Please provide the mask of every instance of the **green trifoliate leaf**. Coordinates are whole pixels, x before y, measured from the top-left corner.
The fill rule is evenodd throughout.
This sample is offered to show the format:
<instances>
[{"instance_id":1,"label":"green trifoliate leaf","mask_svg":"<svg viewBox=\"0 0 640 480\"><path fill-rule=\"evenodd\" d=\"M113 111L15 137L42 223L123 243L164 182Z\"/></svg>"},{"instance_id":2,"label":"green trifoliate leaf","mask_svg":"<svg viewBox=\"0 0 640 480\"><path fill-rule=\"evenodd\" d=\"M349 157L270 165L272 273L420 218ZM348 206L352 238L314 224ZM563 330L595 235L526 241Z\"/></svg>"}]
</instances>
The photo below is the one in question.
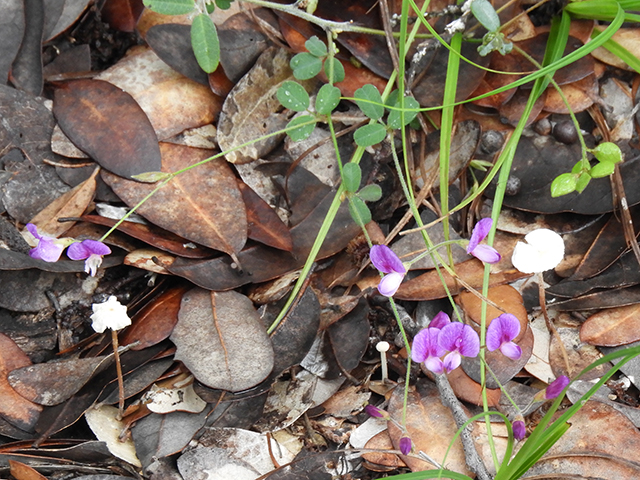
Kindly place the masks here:
<instances>
[{"instance_id":1,"label":"green trifoliate leaf","mask_svg":"<svg viewBox=\"0 0 640 480\"><path fill-rule=\"evenodd\" d=\"M554 179L551 185L551 196L555 198L561 196L571 193L576 190L578 176L572 173L566 173L562 174Z\"/></svg>"},{"instance_id":2,"label":"green trifoliate leaf","mask_svg":"<svg viewBox=\"0 0 640 480\"><path fill-rule=\"evenodd\" d=\"M401 114L401 110L391 110L388 117L387 122L388 126L393 129L399 129L403 126L409 124L417 115L417 110L412 111L409 109L416 109L421 108L419 104L413 97L405 97L404 102L404 122L402 122ZM397 109L399 106L399 101L394 105Z\"/></svg>"},{"instance_id":3,"label":"green trifoliate leaf","mask_svg":"<svg viewBox=\"0 0 640 480\"><path fill-rule=\"evenodd\" d=\"M585 172L586 173L581 174L577 180L575 189L578 193L582 193L585 189L589 183L592 177L589 173Z\"/></svg>"},{"instance_id":4,"label":"green trifoliate leaf","mask_svg":"<svg viewBox=\"0 0 640 480\"><path fill-rule=\"evenodd\" d=\"M156 183L157 181L164 180L172 175L172 173L160 172L146 172L136 175L132 175L132 178L140 182L149 183Z\"/></svg>"},{"instance_id":5,"label":"green trifoliate leaf","mask_svg":"<svg viewBox=\"0 0 640 480\"><path fill-rule=\"evenodd\" d=\"M500 20L492 4L487 0L471 0L471 11L480 24L481 24L490 32L496 32L500 27Z\"/></svg>"},{"instance_id":6,"label":"green trifoliate leaf","mask_svg":"<svg viewBox=\"0 0 640 480\"><path fill-rule=\"evenodd\" d=\"M300 126L286 132L293 141L300 141L305 139L309 137L313 131L316 125L315 118L311 115L302 115L304 116L295 117L287 124L287 128L293 127Z\"/></svg>"},{"instance_id":7,"label":"green trifoliate leaf","mask_svg":"<svg viewBox=\"0 0 640 480\"><path fill-rule=\"evenodd\" d=\"M379 120L384 114L384 108L381 95L377 88L371 84L365 84L364 86L356 90L354 96L356 98L356 102L358 106L366 116L374 120Z\"/></svg>"},{"instance_id":8,"label":"green trifoliate leaf","mask_svg":"<svg viewBox=\"0 0 640 480\"><path fill-rule=\"evenodd\" d=\"M335 58L331 59L327 58L324 63L324 70L327 77L330 83L334 83L341 82L345 79L345 71L343 66L341 62ZM330 69L330 64L333 64L333 78L331 78Z\"/></svg>"},{"instance_id":9,"label":"green trifoliate leaf","mask_svg":"<svg viewBox=\"0 0 640 480\"><path fill-rule=\"evenodd\" d=\"M366 186L360 190L356 195L364 201L369 201L374 202L380 200L382 196L382 190L380 186L375 184L371 184Z\"/></svg>"},{"instance_id":10,"label":"green trifoliate leaf","mask_svg":"<svg viewBox=\"0 0 640 480\"><path fill-rule=\"evenodd\" d=\"M343 166L342 173L342 180L346 190L351 193L355 193L358 189L360 185L361 179L361 169L359 165L354 163L348 163Z\"/></svg>"},{"instance_id":11,"label":"green trifoliate leaf","mask_svg":"<svg viewBox=\"0 0 640 480\"><path fill-rule=\"evenodd\" d=\"M310 99L308 93L299 83L292 81L285 81L280 87L277 92L277 98L283 106L297 112L305 111L310 105Z\"/></svg>"},{"instance_id":12,"label":"green trifoliate leaf","mask_svg":"<svg viewBox=\"0 0 640 480\"><path fill-rule=\"evenodd\" d=\"M212 73L217 69L220 58L220 50L219 41L215 25L211 19L207 14L199 14L193 20L191 28L191 41L193 50L198 63L203 70L208 73Z\"/></svg>"},{"instance_id":13,"label":"green trifoliate leaf","mask_svg":"<svg viewBox=\"0 0 640 480\"><path fill-rule=\"evenodd\" d=\"M363 200L362 200L356 196L352 196L349 202L349 210L353 219L359 226L363 227L372 220L371 214L369 209Z\"/></svg>"},{"instance_id":14,"label":"green trifoliate leaf","mask_svg":"<svg viewBox=\"0 0 640 480\"><path fill-rule=\"evenodd\" d=\"M589 170L589 173L592 178L599 178L606 177L614 173L615 169L615 164L611 162L607 161L601 161Z\"/></svg>"},{"instance_id":15,"label":"green trifoliate leaf","mask_svg":"<svg viewBox=\"0 0 640 480\"><path fill-rule=\"evenodd\" d=\"M317 36L313 36L305 42L305 46L309 53L317 57L325 57L328 53L327 47L326 47L325 43L320 40Z\"/></svg>"},{"instance_id":16,"label":"green trifoliate leaf","mask_svg":"<svg viewBox=\"0 0 640 480\"><path fill-rule=\"evenodd\" d=\"M325 84L319 90L316 98L315 107L317 113L324 115L328 114L335 109L340 101L341 93L340 89L330 84Z\"/></svg>"},{"instance_id":17,"label":"green trifoliate leaf","mask_svg":"<svg viewBox=\"0 0 640 480\"><path fill-rule=\"evenodd\" d=\"M362 127L358 128L354 134L354 139L357 145L362 147L366 147L374 145L383 141L387 133L385 127L378 123L363 125Z\"/></svg>"},{"instance_id":18,"label":"green trifoliate leaf","mask_svg":"<svg viewBox=\"0 0 640 480\"><path fill-rule=\"evenodd\" d=\"M293 57L290 62L290 67L292 68L295 78L302 80L307 80L316 76L322 69L322 60L319 58L307 52L302 52Z\"/></svg>"},{"instance_id":19,"label":"green trifoliate leaf","mask_svg":"<svg viewBox=\"0 0 640 480\"><path fill-rule=\"evenodd\" d=\"M615 144L611 142L605 142L598 145L592 152L597 159L601 162L609 162L614 164L622 161L622 153L619 147Z\"/></svg>"},{"instance_id":20,"label":"green trifoliate leaf","mask_svg":"<svg viewBox=\"0 0 640 480\"><path fill-rule=\"evenodd\" d=\"M143 0L144 6L158 13L166 15L180 15L187 14L193 11L195 7L195 0Z\"/></svg>"}]
</instances>

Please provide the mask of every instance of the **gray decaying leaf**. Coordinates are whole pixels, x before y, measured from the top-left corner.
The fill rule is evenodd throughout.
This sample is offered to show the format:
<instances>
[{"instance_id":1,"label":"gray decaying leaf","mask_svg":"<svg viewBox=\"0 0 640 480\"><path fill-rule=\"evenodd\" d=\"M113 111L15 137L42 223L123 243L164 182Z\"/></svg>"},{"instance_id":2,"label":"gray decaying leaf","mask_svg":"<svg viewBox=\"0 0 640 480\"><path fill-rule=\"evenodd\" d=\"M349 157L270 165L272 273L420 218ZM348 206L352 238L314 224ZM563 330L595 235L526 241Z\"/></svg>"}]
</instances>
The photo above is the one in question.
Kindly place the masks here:
<instances>
[{"instance_id":1,"label":"gray decaying leaf","mask_svg":"<svg viewBox=\"0 0 640 480\"><path fill-rule=\"evenodd\" d=\"M178 322L170 338L177 347L175 358L183 362L199 381L212 388L218 388L235 392L250 388L258 384L270 374L274 364L273 348L258 314L248 298L234 291L224 292L212 292L197 288L185 294L182 300Z\"/></svg>"}]
</instances>

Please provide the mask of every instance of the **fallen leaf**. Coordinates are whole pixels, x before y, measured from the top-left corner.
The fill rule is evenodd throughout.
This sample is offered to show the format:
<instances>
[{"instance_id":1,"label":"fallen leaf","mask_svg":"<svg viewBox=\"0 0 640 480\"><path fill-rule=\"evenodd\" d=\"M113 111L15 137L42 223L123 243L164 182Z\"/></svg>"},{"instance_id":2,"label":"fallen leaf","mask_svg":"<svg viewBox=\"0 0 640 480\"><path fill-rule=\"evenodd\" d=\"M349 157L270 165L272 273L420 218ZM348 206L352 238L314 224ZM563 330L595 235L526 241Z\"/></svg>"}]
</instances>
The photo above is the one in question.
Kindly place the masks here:
<instances>
[{"instance_id":1,"label":"fallen leaf","mask_svg":"<svg viewBox=\"0 0 640 480\"><path fill-rule=\"evenodd\" d=\"M185 238L205 246L231 254L239 252L245 244L247 236L247 225L245 207L233 173L224 159L218 158L176 176L138 208L137 212L155 224ZM210 156L210 151L170 144L161 143L162 161L162 172L175 172ZM125 203L132 208L156 188L156 184L141 183L116 176L107 172L102 172L103 179Z\"/></svg>"},{"instance_id":2,"label":"fallen leaf","mask_svg":"<svg viewBox=\"0 0 640 480\"><path fill-rule=\"evenodd\" d=\"M604 310L589 317L583 324L580 329L580 340L592 345L612 347L631 343L640 340L640 305L636 304Z\"/></svg>"},{"instance_id":3,"label":"fallen leaf","mask_svg":"<svg viewBox=\"0 0 640 480\"><path fill-rule=\"evenodd\" d=\"M223 292L211 292L197 288L188 292L183 296L177 323L170 338L177 348L175 359L183 362L199 381L212 388L219 388L235 392L248 389L258 384L270 374L274 364L273 349L259 316L249 299L235 291Z\"/></svg>"},{"instance_id":4,"label":"fallen leaf","mask_svg":"<svg viewBox=\"0 0 640 480\"><path fill-rule=\"evenodd\" d=\"M18 480L48 480L33 468L23 463L10 459L9 458L10 474Z\"/></svg>"},{"instance_id":5,"label":"fallen leaf","mask_svg":"<svg viewBox=\"0 0 640 480\"><path fill-rule=\"evenodd\" d=\"M118 409L107 405L103 405L99 407L87 410L85 417L89 426L98 439L105 442L110 451L114 456L123 460L137 467L141 467L141 463L136 454L134 444L130 437L120 438L120 434L125 428L125 424L121 421L117 420Z\"/></svg>"}]
</instances>

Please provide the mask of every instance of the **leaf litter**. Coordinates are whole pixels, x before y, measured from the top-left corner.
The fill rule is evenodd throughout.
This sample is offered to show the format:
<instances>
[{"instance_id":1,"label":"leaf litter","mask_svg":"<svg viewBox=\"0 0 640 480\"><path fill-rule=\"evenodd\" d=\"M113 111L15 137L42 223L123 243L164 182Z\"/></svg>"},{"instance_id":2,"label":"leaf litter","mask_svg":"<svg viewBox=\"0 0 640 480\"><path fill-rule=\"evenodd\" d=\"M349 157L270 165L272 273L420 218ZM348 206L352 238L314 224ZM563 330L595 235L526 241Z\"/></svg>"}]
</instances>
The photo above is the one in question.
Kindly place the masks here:
<instances>
[{"instance_id":1,"label":"leaf litter","mask_svg":"<svg viewBox=\"0 0 640 480\"><path fill-rule=\"evenodd\" d=\"M263 11L232 17L219 27L224 46L221 70L208 76L193 63L184 25L165 25L146 11L137 28L156 52L140 46L93 79L56 78L53 87L53 114L39 97L43 75L33 24L23 38L16 16L21 7L12 1L10 29L4 29L0 71L11 71L13 87L0 87L3 204L7 221L0 236L9 248L0 250L0 334L0 435L38 444L20 466L11 456L25 454L24 444L3 443L1 451L15 478L39 478L31 466L57 465L56 454L71 458L67 472L95 468L95 478L108 474L112 455L150 475L161 470L188 478L205 471L278 478L282 464L303 475L325 467L347 441L383 451L365 456L362 465L374 472L424 468L424 461L388 452L402 447L403 431L383 422L360 444L356 433L370 422L362 412L366 402L387 402L391 417L401 418L402 390L394 384L404 376L406 353L388 309L373 289L379 280L366 266L367 252L345 205L339 208L308 285L271 336L266 335L311 248L335 193L339 176L334 151L321 144L328 134L319 126L308 144L283 142L281 135L248 147L241 144L284 127L293 113L282 108L274 95L279 85L293 78L286 50L272 44L267 33L278 29L296 53L315 32L305 21ZM507 310L519 318L522 355L516 363L492 352L486 358L500 382L512 388L541 385L562 374L572 375L610 350L637 342L638 265L622 232L608 179L593 180L586 195L548 196L552 178L571 169L580 153L577 144L554 127L566 123L564 104L551 89L531 117L531 130L519 143L512 173L519 185L507 199L495 245L504 259L491 268L488 321ZM637 400L634 364L610 388L620 402L589 402L572 420L572 429L525 475L587 475L599 468L601 478L636 478L629 452L638 434L630 419ZM580 116L589 143L598 135L609 135L628 156L619 169L633 219L638 201L633 120L634 83L626 73L602 78L604 54L597 52L556 75L573 111L592 114L596 127ZM137 210L148 224L123 223L109 241L117 254L105 258L99 278L84 278L82 261L47 263L31 258L17 228L31 221L50 236L98 239L115 221L93 214L96 198L135 207L156 185L134 181L132 175L148 172L177 172L217 153L216 142L222 150L241 148L177 176ZM476 105L494 116L480 116L470 107L461 107L453 141L450 183L468 188L468 165L479 158L491 161L501 145L490 146L487 133L520 119L527 86ZM537 300L537 287L509 263L518 236L553 218L568 244L566 262L545 277L547 298L559 335L549 335L544 321L528 322ZM421 377L410 392L407 428L416 447L439 459L456 430L431 381ZM337 85L346 97L368 82L383 86L393 67L381 37L341 34L339 57L348 77ZM117 391L108 338L91 333L88 324L91 303L99 303L116 293L127 303L134 324L120 334L127 411L123 420L116 419ZM478 327L480 302L468 289L481 289L484 266L459 250L453 255L460 280L444 275L467 324ZM446 294L430 261L415 263L396 296L405 312L420 311L414 306L437 304ZM441 79L448 62L445 48L429 51L416 70L412 90L423 107L442 103ZM416 132L412 138L416 163L411 171L418 190L437 176L439 132ZM454 393L471 409L481 401L477 359L467 359L448 376ZM500 85L504 79L464 63L457 93L461 100ZM356 2L346 13L333 2L321 2L321 16L339 21L350 15L372 28L382 28L374 2ZM390 187L382 181L385 199L372 205L379 243L401 212ZM85 6L58 2L39 39L66 31ZM524 16L514 42L540 61L548 34L527 24ZM380 181L391 153L380 145L364 156L362 186ZM462 53L480 63L519 74L532 68L517 55L477 58L474 48ZM388 241L403 257L419 253L419 233ZM109 1L103 12L124 11L120 28L131 30L141 11ZM594 22L573 25L567 53L587 40ZM387 360L392 380L380 382L378 340L389 342ZM64 436L85 420L101 442ZM446 467L466 472L465 461L458 446ZM186 132L205 126L199 147L185 144ZM502 409L501 392L488 383L488 404ZM451 237L466 238L469 233L457 217L452 219ZM478 424L477 446L487 465L486 434ZM339 140L343 162L353 151L352 136ZM492 424L500 455L505 436L503 425ZM635 42L632 30L617 33L620 42ZM67 136L56 133L54 152L50 141L56 121ZM315 79L303 85L313 95L319 86ZM57 74L73 74L74 61L66 72L60 59ZM67 184L73 170L87 172ZM561 351L571 352L568 372ZM438 226L427 231L435 238L443 233ZM311 449L327 449L316 456L304 454ZM528 219L513 230L515 217ZM349 460L346 471L362 468ZM24 48L14 62L22 37Z\"/></svg>"}]
</instances>

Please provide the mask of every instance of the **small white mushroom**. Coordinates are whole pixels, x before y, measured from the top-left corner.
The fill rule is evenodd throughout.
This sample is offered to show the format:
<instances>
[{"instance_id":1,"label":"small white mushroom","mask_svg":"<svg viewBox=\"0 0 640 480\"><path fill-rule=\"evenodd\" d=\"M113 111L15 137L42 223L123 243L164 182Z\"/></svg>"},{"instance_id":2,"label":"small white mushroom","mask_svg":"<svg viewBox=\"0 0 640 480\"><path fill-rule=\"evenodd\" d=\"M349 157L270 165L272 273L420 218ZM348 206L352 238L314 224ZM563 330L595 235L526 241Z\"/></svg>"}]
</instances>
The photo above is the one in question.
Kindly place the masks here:
<instances>
[{"instance_id":1,"label":"small white mushroom","mask_svg":"<svg viewBox=\"0 0 640 480\"><path fill-rule=\"evenodd\" d=\"M389 343L385 341L377 342L376 349L381 353L381 359L382 381L385 382L388 377L388 369L387 364L386 353L390 347Z\"/></svg>"}]
</instances>

